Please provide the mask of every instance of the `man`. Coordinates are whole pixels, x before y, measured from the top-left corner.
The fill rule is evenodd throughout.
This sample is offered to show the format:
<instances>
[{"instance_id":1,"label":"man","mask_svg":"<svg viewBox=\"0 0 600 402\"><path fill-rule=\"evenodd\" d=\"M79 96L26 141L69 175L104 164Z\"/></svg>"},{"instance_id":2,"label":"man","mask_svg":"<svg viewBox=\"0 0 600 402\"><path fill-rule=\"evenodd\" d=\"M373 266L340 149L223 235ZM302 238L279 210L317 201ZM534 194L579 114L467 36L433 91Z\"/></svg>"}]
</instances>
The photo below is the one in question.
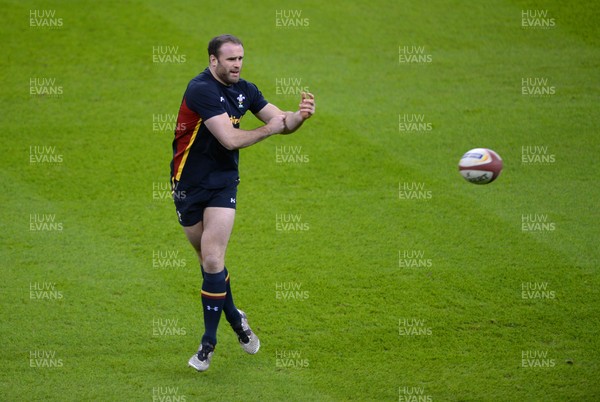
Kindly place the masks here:
<instances>
[{"instance_id":1,"label":"man","mask_svg":"<svg viewBox=\"0 0 600 402\"><path fill-rule=\"evenodd\" d=\"M233 35L219 35L208 43L209 66L188 84L179 111L173 144L173 159L171 163L171 180L177 215L186 235L199 257L203 279L201 293L205 329L198 352L190 358L188 364L200 372L208 369L217 341L217 329L222 311L238 338L240 345L247 353L256 354L261 344L255 333L250 329L245 313L235 307L229 282L230 278L224 262L226 250L234 222L237 187L239 182L238 167L239 149L247 147L276 134L288 134L297 130L315 111L314 95L303 92L297 112L284 112L274 105L267 102L255 85L240 78L244 54L243 43ZM253 130L243 130L239 128L240 120L248 110L254 114L265 124Z\"/></svg>"}]
</instances>

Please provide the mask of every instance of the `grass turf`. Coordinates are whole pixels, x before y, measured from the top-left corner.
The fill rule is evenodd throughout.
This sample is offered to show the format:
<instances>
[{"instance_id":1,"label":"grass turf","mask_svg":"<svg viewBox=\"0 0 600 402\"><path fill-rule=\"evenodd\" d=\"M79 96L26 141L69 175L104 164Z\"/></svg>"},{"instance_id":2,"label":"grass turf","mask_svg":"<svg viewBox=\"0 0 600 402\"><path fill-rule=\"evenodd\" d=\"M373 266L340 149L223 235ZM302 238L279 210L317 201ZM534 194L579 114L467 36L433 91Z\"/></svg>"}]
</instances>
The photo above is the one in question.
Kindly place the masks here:
<instances>
[{"instance_id":1,"label":"grass turf","mask_svg":"<svg viewBox=\"0 0 600 402\"><path fill-rule=\"evenodd\" d=\"M191 2L2 1L2 136L5 149L0 179L2 210L2 267L0 335L4 341L0 391L3 400L370 400L594 400L599 398L598 291L598 125L598 5L579 2L494 1L483 6L456 2L334 2L207 4ZM185 366L200 337L199 276L195 256L178 225L171 202L164 198L172 133L156 122L176 113L187 81L205 67L207 39L221 32L234 32L246 42L244 77L256 83L269 101L293 111L300 96L285 94L306 86L317 96L318 114L293 136L273 138L242 151L238 215L227 257L237 304L245 309L264 346L257 356L245 356L226 327L220 328L218 349L209 372L199 374ZM498 181L484 187L468 184L458 176L456 163L464 151L481 146L493 148L504 158L505 168ZM522 10L546 11L556 24L552 29L522 28ZM541 97L522 95L522 78L546 79L556 93ZM31 10L53 10L63 25L54 29L29 26ZM404 46L422 47L432 62L400 64L399 53ZM430 131L399 131L400 117L419 115L433 127ZM51 87L63 89L58 97L30 95L41 86L35 79L55 79ZM539 151L551 162L522 163L529 146ZM278 230L277 219L298 221L304 231ZM182 62L153 62L156 46ZM529 217L547 225L531 232L523 231L522 220ZM45 230L31 230L32 219L55 219ZM545 288L547 298L529 298L526 287ZM400 199L401 192L422 186L416 199ZM279 19L300 19L304 27L283 27ZM300 162L277 162L277 155L298 156ZM249 129L259 123L247 115L241 125ZM31 157L53 158L59 162L30 163ZM422 267L401 267L401 262L424 263Z\"/></svg>"}]
</instances>

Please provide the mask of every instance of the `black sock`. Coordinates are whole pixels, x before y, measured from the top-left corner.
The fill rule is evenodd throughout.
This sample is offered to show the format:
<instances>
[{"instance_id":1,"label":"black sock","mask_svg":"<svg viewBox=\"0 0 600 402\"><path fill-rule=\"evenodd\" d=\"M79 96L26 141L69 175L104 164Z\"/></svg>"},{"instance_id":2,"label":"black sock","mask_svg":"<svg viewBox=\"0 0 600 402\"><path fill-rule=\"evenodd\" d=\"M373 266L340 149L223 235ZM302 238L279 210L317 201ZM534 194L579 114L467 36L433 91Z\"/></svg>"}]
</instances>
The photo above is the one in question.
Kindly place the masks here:
<instances>
[{"instance_id":1,"label":"black sock","mask_svg":"<svg viewBox=\"0 0 600 402\"><path fill-rule=\"evenodd\" d=\"M227 288L225 270L216 274L204 273L201 294L203 309L205 332L202 338L202 343L211 343L214 347L217 343L217 330L224 304L225 304Z\"/></svg>"},{"instance_id":2,"label":"black sock","mask_svg":"<svg viewBox=\"0 0 600 402\"><path fill-rule=\"evenodd\" d=\"M228 272L225 267L224 270L226 277L226 289L227 293L223 309L227 320L234 329L241 329L241 316L234 303L230 285L230 277Z\"/></svg>"},{"instance_id":3,"label":"black sock","mask_svg":"<svg viewBox=\"0 0 600 402\"><path fill-rule=\"evenodd\" d=\"M226 290L227 294L223 308L227 320L234 329L241 329L241 316L234 303L231 289L230 284L230 276L226 267L224 267L224 271L226 276L226 282L227 286ZM205 272L201 264L201 273L204 280Z\"/></svg>"}]
</instances>

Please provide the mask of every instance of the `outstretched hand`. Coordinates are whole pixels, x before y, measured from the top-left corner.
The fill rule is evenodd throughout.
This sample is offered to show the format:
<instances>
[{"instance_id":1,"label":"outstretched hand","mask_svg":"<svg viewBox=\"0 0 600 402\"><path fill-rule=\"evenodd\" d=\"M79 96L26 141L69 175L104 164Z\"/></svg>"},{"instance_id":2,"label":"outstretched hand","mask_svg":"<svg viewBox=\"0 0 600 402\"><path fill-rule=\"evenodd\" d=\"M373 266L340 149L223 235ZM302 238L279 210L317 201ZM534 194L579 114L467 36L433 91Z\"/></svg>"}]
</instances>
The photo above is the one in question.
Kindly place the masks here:
<instances>
[{"instance_id":1,"label":"outstretched hand","mask_svg":"<svg viewBox=\"0 0 600 402\"><path fill-rule=\"evenodd\" d=\"M301 94L302 98L299 107L299 111L301 116L303 120L310 118L314 114L315 110L315 106L314 95L308 92L302 92Z\"/></svg>"}]
</instances>

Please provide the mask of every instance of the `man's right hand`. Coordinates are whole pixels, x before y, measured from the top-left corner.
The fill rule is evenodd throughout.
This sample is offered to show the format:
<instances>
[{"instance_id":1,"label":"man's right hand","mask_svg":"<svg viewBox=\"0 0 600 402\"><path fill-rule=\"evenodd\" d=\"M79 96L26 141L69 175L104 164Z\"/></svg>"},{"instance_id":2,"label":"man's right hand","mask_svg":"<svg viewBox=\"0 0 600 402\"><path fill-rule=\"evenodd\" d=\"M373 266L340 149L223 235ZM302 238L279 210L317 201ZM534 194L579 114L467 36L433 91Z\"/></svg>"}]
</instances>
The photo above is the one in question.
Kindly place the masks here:
<instances>
[{"instance_id":1,"label":"man's right hand","mask_svg":"<svg viewBox=\"0 0 600 402\"><path fill-rule=\"evenodd\" d=\"M283 114L282 114L274 116L272 119L270 119L266 125L266 126L270 131L271 134L279 134L283 132L285 128L285 117L287 117Z\"/></svg>"}]
</instances>

